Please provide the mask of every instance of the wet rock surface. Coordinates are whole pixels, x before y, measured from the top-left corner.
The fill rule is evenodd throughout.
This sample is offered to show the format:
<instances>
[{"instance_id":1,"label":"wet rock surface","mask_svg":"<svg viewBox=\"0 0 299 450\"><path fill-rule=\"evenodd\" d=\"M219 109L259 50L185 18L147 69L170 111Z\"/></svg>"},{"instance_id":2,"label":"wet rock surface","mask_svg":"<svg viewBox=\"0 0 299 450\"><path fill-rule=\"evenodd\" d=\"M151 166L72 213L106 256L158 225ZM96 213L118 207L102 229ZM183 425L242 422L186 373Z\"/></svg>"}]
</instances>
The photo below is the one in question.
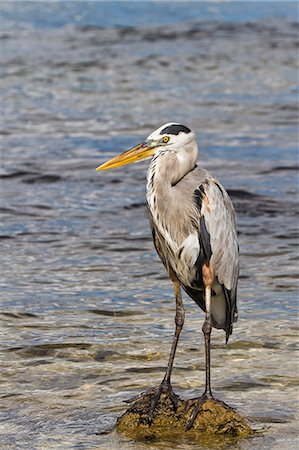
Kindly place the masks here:
<instances>
[{"instance_id":1,"label":"wet rock surface","mask_svg":"<svg viewBox=\"0 0 299 450\"><path fill-rule=\"evenodd\" d=\"M253 431L243 417L235 410L212 400L208 400L204 401L198 414L195 419L191 428L187 429L188 422L193 411L194 406L190 401L179 399L177 408L175 408L170 398L167 394L162 394L159 402L156 408L154 417L151 424L148 420L148 415L153 394L145 393L132 404L129 408L117 421L116 429L127 437L136 440L152 441L156 440L183 441L189 440L194 441L199 441L203 444L211 445L212 443L215 448L220 447L225 443L233 442L243 438L247 438L253 435Z\"/></svg>"}]
</instances>

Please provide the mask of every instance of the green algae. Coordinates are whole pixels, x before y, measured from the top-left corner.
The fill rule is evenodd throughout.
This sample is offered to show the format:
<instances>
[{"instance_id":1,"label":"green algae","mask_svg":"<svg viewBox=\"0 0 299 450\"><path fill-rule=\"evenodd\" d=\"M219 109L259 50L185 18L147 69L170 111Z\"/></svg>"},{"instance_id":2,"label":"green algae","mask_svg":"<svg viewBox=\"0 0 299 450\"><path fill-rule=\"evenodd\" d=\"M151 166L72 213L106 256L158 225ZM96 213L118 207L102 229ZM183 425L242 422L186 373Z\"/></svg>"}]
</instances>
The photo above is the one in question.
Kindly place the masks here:
<instances>
[{"instance_id":1,"label":"green algae","mask_svg":"<svg viewBox=\"0 0 299 450\"><path fill-rule=\"evenodd\" d=\"M155 441L186 442L191 441L199 443L204 447L222 448L241 439L247 438L253 435L253 431L242 416L238 412L215 401L211 400L206 400L201 406L201 408L191 428L187 430L186 427L193 410L192 406L188 408L189 404L180 398L176 409L168 395L163 393L155 410L155 415L151 424L147 421L152 395L147 393L137 399L117 421L116 430L128 438L140 441Z\"/></svg>"}]
</instances>

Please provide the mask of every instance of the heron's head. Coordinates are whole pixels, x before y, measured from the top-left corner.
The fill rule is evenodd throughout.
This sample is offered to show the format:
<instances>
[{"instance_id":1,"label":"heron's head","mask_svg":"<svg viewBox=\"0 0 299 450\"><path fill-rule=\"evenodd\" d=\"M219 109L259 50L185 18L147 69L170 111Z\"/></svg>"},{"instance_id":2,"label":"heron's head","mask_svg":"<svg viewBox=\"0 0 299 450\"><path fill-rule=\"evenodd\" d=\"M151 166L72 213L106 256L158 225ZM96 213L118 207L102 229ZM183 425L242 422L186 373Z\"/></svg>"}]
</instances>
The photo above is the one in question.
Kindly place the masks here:
<instances>
[{"instance_id":1,"label":"heron's head","mask_svg":"<svg viewBox=\"0 0 299 450\"><path fill-rule=\"evenodd\" d=\"M99 166L96 170L104 170L113 168L139 161L146 158L149 158L159 152L172 151L178 153L186 148L196 146L195 135L189 128L181 124L175 123L167 123L162 126L150 134L145 141L140 143L129 150L111 159L105 163Z\"/></svg>"}]
</instances>

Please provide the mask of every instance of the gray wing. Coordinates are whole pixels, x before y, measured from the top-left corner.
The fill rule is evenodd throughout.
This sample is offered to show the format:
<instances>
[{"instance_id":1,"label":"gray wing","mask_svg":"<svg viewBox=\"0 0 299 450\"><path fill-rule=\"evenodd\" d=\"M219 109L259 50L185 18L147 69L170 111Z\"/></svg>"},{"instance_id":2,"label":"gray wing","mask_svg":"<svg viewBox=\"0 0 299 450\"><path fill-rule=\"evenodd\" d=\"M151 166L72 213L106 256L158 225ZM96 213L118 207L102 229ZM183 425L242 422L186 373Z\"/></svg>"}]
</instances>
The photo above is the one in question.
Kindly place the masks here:
<instances>
[{"instance_id":1,"label":"gray wing","mask_svg":"<svg viewBox=\"0 0 299 450\"><path fill-rule=\"evenodd\" d=\"M226 191L216 179L212 178L205 181L199 188L201 200L200 236L205 258L208 260L216 279L223 289L227 307L225 328L228 338L232 331L232 323L237 320L237 286L239 274L239 252L235 220L235 214L233 205Z\"/></svg>"}]
</instances>

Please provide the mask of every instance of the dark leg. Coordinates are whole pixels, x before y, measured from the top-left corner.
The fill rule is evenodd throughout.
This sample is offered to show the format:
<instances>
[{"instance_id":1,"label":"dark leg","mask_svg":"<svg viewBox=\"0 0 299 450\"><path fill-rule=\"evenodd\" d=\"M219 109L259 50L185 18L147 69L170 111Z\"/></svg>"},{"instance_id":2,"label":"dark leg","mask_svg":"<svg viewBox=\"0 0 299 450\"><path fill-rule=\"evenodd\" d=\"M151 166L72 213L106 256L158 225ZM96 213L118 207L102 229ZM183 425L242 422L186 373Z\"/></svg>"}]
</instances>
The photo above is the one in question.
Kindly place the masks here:
<instances>
[{"instance_id":1,"label":"dark leg","mask_svg":"<svg viewBox=\"0 0 299 450\"><path fill-rule=\"evenodd\" d=\"M202 330L204 334L205 346L205 364L206 374L205 387L205 391L203 395L207 398L213 398L211 390L210 362L210 342L212 326L211 319L211 288L206 288L206 296L205 300L206 312L206 316L205 321L203 325Z\"/></svg>"},{"instance_id":2,"label":"dark leg","mask_svg":"<svg viewBox=\"0 0 299 450\"><path fill-rule=\"evenodd\" d=\"M211 319L211 287L205 287L205 297L206 317L202 329L204 335L205 345L205 390L202 396L197 400L191 400L190 403L194 405L194 408L191 415L186 427L187 430L191 428L193 424L196 417L201 409L202 404L209 399L213 399L211 388L210 363L210 342L212 326ZM186 412L184 409L184 413Z\"/></svg>"},{"instance_id":3,"label":"dark leg","mask_svg":"<svg viewBox=\"0 0 299 450\"><path fill-rule=\"evenodd\" d=\"M176 325L174 337L172 344L171 351L169 356L169 360L167 366L166 372L162 383L165 382L170 384L171 373L172 371L174 359L179 338L184 322L185 314L182 301L180 286L179 282L175 281L174 285L176 300L176 308L175 325Z\"/></svg>"},{"instance_id":4,"label":"dark leg","mask_svg":"<svg viewBox=\"0 0 299 450\"><path fill-rule=\"evenodd\" d=\"M161 384L154 394L152 398L151 403L149 414L149 421L151 422L153 419L155 409L159 401L161 394L165 392L169 394L170 397L175 408L177 407L178 396L173 392L171 384L171 376L175 354L180 334L184 323L184 319L185 315L182 300L181 293L180 284L177 280L173 280L176 300L176 310L175 323L176 327L171 349L167 366L165 374Z\"/></svg>"},{"instance_id":5,"label":"dark leg","mask_svg":"<svg viewBox=\"0 0 299 450\"><path fill-rule=\"evenodd\" d=\"M191 400L189 404L187 402L187 407L184 408L183 415L189 407L189 406L194 405L194 408L191 415L186 427L187 430L191 428L193 424L196 417L201 409L203 403L207 400L211 400L216 403L221 405L228 409L233 410L230 406L219 400L215 399L212 393L211 387L210 364L210 342L212 326L211 313L211 285L205 287L205 296L206 316L205 321L203 325L202 330L204 334L205 346L205 390L203 394L199 399Z\"/></svg>"}]
</instances>

